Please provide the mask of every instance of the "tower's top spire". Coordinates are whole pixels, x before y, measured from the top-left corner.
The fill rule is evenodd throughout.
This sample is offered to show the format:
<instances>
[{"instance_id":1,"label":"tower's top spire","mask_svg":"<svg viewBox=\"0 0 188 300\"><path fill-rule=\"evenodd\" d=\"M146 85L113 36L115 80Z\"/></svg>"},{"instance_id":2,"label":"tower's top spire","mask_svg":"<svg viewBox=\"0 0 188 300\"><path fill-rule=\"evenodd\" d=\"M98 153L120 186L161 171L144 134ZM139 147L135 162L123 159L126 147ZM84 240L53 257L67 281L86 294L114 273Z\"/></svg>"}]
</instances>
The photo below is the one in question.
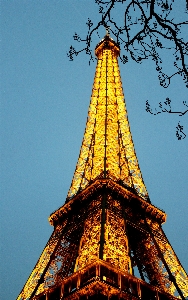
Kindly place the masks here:
<instances>
[{"instance_id":1,"label":"tower's top spire","mask_svg":"<svg viewBox=\"0 0 188 300\"><path fill-rule=\"evenodd\" d=\"M99 58L102 53L102 51L106 49L107 50L111 50L114 54L117 58L118 57L120 53L120 49L117 43L115 43L115 42L110 36L108 30L105 36L97 45L95 49L95 55Z\"/></svg>"},{"instance_id":2,"label":"tower's top spire","mask_svg":"<svg viewBox=\"0 0 188 300\"><path fill-rule=\"evenodd\" d=\"M108 26L106 26L106 35L109 36L110 36L110 27Z\"/></svg>"},{"instance_id":3,"label":"tower's top spire","mask_svg":"<svg viewBox=\"0 0 188 300\"><path fill-rule=\"evenodd\" d=\"M98 59L89 109L87 122L79 157L71 186L68 193L68 200L86 187L97 178L101 178L106 179L110 178L122 185L130 188L147 200L147 191L143 181L137 158L135 152L129 125L125 103L117 58L120 52L119 46L107 34L99 43L96 47L95 52Z\"/></svg>"}]
</instances>

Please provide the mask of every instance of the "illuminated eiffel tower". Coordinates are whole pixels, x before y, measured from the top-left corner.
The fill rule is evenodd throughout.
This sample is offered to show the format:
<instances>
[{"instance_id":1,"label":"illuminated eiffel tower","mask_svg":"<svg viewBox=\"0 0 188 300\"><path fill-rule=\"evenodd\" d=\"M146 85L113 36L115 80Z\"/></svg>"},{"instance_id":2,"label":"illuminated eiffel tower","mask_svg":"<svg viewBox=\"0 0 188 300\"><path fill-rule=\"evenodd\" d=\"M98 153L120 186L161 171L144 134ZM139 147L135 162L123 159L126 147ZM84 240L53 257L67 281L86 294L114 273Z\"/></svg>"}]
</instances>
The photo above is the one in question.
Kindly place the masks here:
<instances>
[{"instance_id":1,"label":"illuminated eiffel tower","mask_svg":"<svg viewBox=\"0 0 188 300\"><path fill-rule=\"evenodd\" d=\"M127 115L118 64L119 46L107 35L96 47L95 52L98 59L84 137L75 171L65 204L49 216L49 223L54 226L54 230L38 261L26 283L17 299L55 300L66 299L84 300L89 299L131 299L154 300L185 299L188 295L188 278L160 225L166 221L166 214L151 203L143 180L134 148Z\"/></svg>"}]
</instances>

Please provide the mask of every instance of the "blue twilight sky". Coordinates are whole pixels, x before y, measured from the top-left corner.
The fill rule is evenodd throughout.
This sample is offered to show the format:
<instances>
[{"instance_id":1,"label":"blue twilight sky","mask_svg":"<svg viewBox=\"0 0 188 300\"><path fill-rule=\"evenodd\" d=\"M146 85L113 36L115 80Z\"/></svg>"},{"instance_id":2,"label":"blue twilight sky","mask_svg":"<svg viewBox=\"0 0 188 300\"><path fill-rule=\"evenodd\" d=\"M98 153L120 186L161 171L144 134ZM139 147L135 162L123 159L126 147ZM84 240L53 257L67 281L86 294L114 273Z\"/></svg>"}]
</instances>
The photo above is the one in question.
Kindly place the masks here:
<instances>
[{"instance_id":1,"label":"blue twilight sky","mask_svg":"<svg viewBox=\"0 0 188 300\"><path fill-rule=\"evenodd\" d=\"M14 300L22 288L50 236L52 228L48 223L48 216L64 203L72 178L78 157L85 126L96 64L88 65L88 58L83 54L79 55L72 63L68 60L66 53L73 42L72 37L75 31L81 34L87 33L85 24L89 16L93 20L98 20L98 9L93 0L3 0L1 4L1 16L2 56L1 65L2 69L1 86L1 202L1 267L0 300ZM188 192L188 151L188 115L181 117L176 115L164 114L153 116L145 111L145 103L148 98L153 108L157 107L157 103L169 97L173 100L174 109L182 107L182 101L187 99L188 91L180 78L174 78L170 87L166 89L160 87L154 65L152 61L146 61L141 65L131 62L125 65L120 64L121 74L131 129L136 150L143 177L153 204L165 210L167 214L167 222L164 226L165 232L185 269L188 270L187 250L188 246L187 220L188 208L187 196ZM184 131L187 135L186 139L178 141L175 135L175 129L179 120L184 127ZM181 17L184 7L184 0L180 0L176 14ZM170 63L168 52L164 57L167 69ZM98 37L94 36L94 47L99 41ZM101 38L106 33L102 31Z\"/></svg>"}]
</instances>

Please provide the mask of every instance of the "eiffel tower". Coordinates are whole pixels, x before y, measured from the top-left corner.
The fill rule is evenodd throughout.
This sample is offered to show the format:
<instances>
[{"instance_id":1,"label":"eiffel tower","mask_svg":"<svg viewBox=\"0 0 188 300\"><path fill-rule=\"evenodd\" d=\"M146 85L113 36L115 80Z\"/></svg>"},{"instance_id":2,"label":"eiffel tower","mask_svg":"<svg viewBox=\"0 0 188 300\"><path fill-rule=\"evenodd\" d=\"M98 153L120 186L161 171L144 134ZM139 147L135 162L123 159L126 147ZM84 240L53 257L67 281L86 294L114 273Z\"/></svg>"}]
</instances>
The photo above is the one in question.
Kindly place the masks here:
<instances>
[{"instance_id":1,"label":"eiffel tower","mask_svg":"<svg viewBox=\"0 0 188 300\"><path fill-rule=\"evenodd\" d=\"M118 62L120 48L107 34L101 42L96 46L95 53L98 59L84 137L75 171L65 204L50 215L49 220L54 230L17 300L52 300L73 299L78 300L95 299L128 300L133 299L152 300L185 299L188 295L188 277L161 227L166 219L166 214L151 203L142 176L136 155L129 125L122 86Z\"/></svg>"}]
</instances>

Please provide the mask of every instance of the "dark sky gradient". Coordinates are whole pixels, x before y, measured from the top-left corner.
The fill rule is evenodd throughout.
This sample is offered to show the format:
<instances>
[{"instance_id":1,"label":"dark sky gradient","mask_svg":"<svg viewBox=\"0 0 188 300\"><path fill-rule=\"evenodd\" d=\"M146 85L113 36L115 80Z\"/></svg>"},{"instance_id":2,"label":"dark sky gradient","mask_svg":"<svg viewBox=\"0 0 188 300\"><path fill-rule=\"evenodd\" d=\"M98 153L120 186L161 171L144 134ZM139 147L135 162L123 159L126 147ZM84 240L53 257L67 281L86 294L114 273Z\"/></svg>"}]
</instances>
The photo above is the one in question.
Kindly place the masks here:
<instances>
[{"instance_id":1,"label":"dark sky gradient","mask_svg":"<svg viewBox=\"0 0 188 300\"><path fill-rule=\"evenodd\" d=\"M64 203L74 172L84 132L96 64L88 65L88 58L83 52L72 63L68 59L66 53L73 42L72 36L76 32L85 35L87 18L98 20L97 7L92 0L58 0L34 0L30 1L22 0L4 0L1 4L2 49L1 122L1 200L1 283L0 300L14 300L19 293L33 268L49 237L52 230L47 219L50 214ZM154 117L145 111L145 103L148 99L153 107L157 107L159 101L163 102L168 97L173 100L174 109L183 108L182 101L187 99L187 90L181 78L175 78L168 89L161 88L158 81L154 63L146 60L141 66L131 61L125 65L120 64L120 68L130 124L137 155L144 180L153 204L165 210L167 214L167 222L164 226L165 232L185 269L188 270L187 250L188 246L187 220L188 210L188 173L188 115L181 117L164 113ZM178 141L175 135L175 129L179 120L184 127L184 131L187 135L186 139ZM164 53L165 68L169 70L171 61L168 52ZM99 42L99 38L94 34L93 47ZM183 14L180 4L176 14ZM106 31L100 33L102 38Z\"/></svg>"}]
</instances>

